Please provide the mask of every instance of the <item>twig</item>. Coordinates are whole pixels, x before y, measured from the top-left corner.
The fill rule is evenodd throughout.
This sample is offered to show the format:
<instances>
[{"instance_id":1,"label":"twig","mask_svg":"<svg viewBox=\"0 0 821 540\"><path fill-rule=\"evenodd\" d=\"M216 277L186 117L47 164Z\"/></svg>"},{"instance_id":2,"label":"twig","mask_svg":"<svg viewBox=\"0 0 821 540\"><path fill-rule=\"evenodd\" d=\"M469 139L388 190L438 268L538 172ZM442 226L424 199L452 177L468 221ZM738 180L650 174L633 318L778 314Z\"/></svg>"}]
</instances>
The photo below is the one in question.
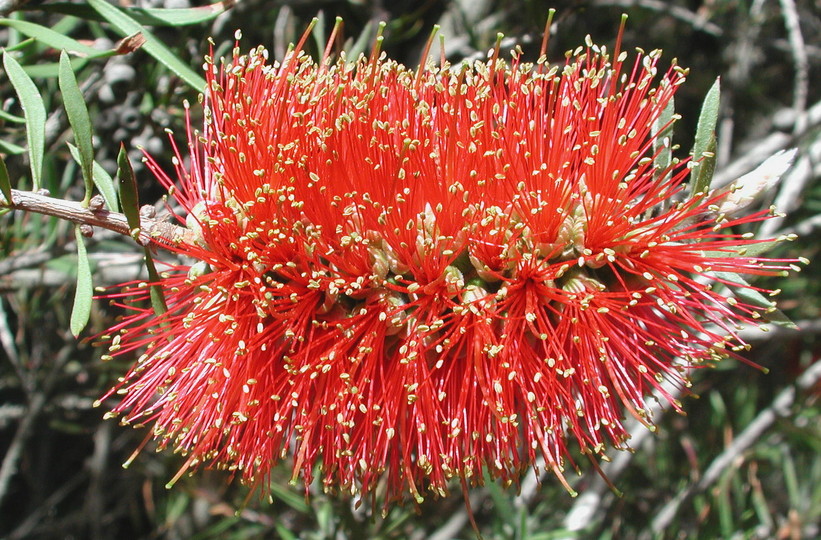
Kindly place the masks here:
<instances>
[{"instance_id":1,"label":"twig","mask_svg":"<svg viewBox=\"0 0 821 540\"><path fill-rule=\"evenodd\" d=\"M64 483L55 491L33 512L8 535L7 540L21 540L33 537L32 532L36 530L39 525L42 525L45 515L50 512L76 489L80 487L87 477L87 471L82 469Z\"/></svg>"},{"instance_id":2,"label":"twig","mask_svg":"<svg viewBox=\"0 0 821 540\"><path fill-rule=\"evenodd\" d=\"M814 233L817 229L821 228L821 214L819 214L800 222L794 226L783 229L778 234L795 234L799 236L809 236Z\"/></svg>"},{"instance_id":3,"label":"twig","mask_svg":"<svg viewBox=\"0 0 821 540\"><path fill-rule=\"evenodd\" d=\"M762 223L757 235L763 238L771 238L783 224L787 215L798 208L801 204L802 199L801 195L809 183L814 177L810 156L806 153L799 157L791 168L784 176L779 183L779 190L773 204L780 214Z\"/></svg>"},{"instance_id":4,"label":"twig","mask_svg":"<svg viewBox=\"0 0 821 540\"><path fill-rule=\"evenodd\" d=\"M458 532L466 526L470 518L466 507L462 507L459 511L454 513L443 525L427 536L427 540L449 540L456 537ZM474 510L479 507L487 496L485 491L472 491L463 495L470 501L470 507Z\"/></svg>"},{"instance_id":5,"label":"twig","mask_svg":"<svg viewBox=\"0 0 821 540\"><path fill-rule=\"evenodd\" d=\"M29 0L0 0L0 16L5 17L18 10L27 4Z\"/></svg>"},{"instance_id":6,"label":"twig","mask_svg":"<svg viewBox=\"0 0 821 540\"><path fill-rule=\"evenodd\" d=\"M7 316L2 301L0 301L0 344L5 352L9 360L14 365L15 369L19 369L20 361L12 332L8 322Z\"/></svg>"},{"instance_id":7,"label":"twig","mask_svg":"<svg viewBox=\"0 0 821 540\"><path fill-rule=\"evenodd\" d=\"M0 505L7 494L10 480L17 471L17 464L22 455L25 445L45 405L53 387L62 371L64 365L71 356L73 348L67 345L60 350L53 361L51 369L42 385L30 393L28 405L12 440L9 445L0 467Z\"/></svg>"},{"instance_id":8,"label":"twig","mask_svg":"<svg viewBox=\"0 0 821 540\"><path fill-rule=\"evenodd\" d=\"M22 418L25 414L25 409L24 405L5 403L0 405L0 429L6 429L7 425Z\"/></svg>"},{"instance_id":9,"label":"twig","mask_svg":"<svg viewBox=\"0 0 821 540\"><path fill-rule=\"evenodd\" d=\"M10 480L17 471L17 464L22 455L27 440L42 410L46 403L46 392L42 391L35 394L29 403L27 409L3 458L2 465L0 465L0 502L2 502L8 490Z\"/></svg>"},{"instance_id":10,"label":"twig","mask_svg":"<svg viewBox=\"0 0 821 540\"><path fill-rule=\"evenodd\" d=\"M592 477L588 485L580 495L563 520L563 528L574 533L586 530L595 525L601 518L600 508L608 505L607 501L615 495L610 493L610 488L602 476L590 473ZM798 331L774 325L767 325L769 331L765 333L757 327L740 333L740 337L748 341L759 339L770 339L802 333L814 333L821 332L821 320L797 321ZM602 471L607 478L612 481L617 479L629 465L635 454L628 452L620 452L609 462L602 465ZM523 483L521 492L516 501L517 507L527 506L535 495L540 478L533 476L526 479ZM633 434L631 441L632 447L639 447L652 433L635 420L631 418L628 432ZM666 399L662 399L657 393L655 402L651 408L653 416L659 416L665 413L670 406ZM666 382L666 390L674 397L680 396L680 389ZM798 383L800 388L806 388L814 384L800 379ZM820 371L813 380L817 380L821 375Z\"/></svg>"},{"instance_id":11,"label":"twig","mask_svg":"<svg viewBox=\"0 0 821 540\"><path fill-rule=\"evenodd\" d=\"M124 236L133 236L141 245L147 245L153 240L170 245L174 245L183 242L195 242L193 232L186 228L163 221L142 216L139 229L132 231L124 214L109 211L103 208L85 207L78 202L64 200L37 193L12 189L12 200L10 204L0 197L0 205L18 210L37 213L67 220L77 224L98 227L115 232Z\"/></svg>"},{"instance_id":12,"label":"twig","mask_svg":"<svg viewBox=\"0 0 821 540\"><path fill-rule=\"evenodd\" d=\"M26 251L7 256L2 260L0 260L0 276L4 276L9 274L14 271L25 268L30 268L44 263L54 258L54 254L39 248L32 251Z\"/></svg>"},{"instance_id":13,"label":"twig","mask_svg":"<svg viewBox=\"0 0 821 540\"><path fill-rule=\"evenodd\" d=\"M115 253L89 253L88 257L95 270L94 285L109 286L139 280L145 280L149 278L144 262L144 254L135 252L119 252ZM24 268L8 273L0 273L0 290L14 290L35 287L56 287L73 284L75 278L63 270L44 267L42 268Z\"/></svg>"},{"instance_id":14,"label":"twig","mask_svg":"<svg viewBox=\"0 0 821 540\"><path fill-rule=\"evenodd\" d=\"M783 16L795 68L795 73L793 95L793 108L796 114L796 120L793 133L798 134L803 132L805 128L806 118L804 114L807 104L807 100L809 80L809 64L804 39L800 28L798 12L793 0L780 0Z\"/></svg>"},{"instance_id":15,"label":"twig","mask_svg":"<svg viewBox=\"0 0 821 540\"><path fill-rule=\"evenodd\" d=\"M745 149L741 155L726 166L716 171L711 183L711 189L717 189L728 185L743 175L753 170L765 160L777 152L795 145L795 137L783 132L775 132ZM802 132L795 134L799 136L806 134L817 125L821 123L821 101L815 103L800 115L804 117L800 121L796 116L795 111L791 109L777 111L772 117L772 123L782 127L786 121L791 125L803 124L804 128Z\"/></svg>"},{"instance_id":16,"label":"twig","mask_svg":"<svg viewBox=\"0 0 821 540\"><path fill-rule=\"evenodd\" d=\"M566 530L576 533L588 529L603 517L599 511L609 497L616 496L610 493L610 488L605 478L611 481L616 480L627 468L635 454L631 452L619 452L612 460L601 467L603 475L595 474L589 485L578 498L563 520L563 526ZM660 417L671 407L668 398L663 398L664 392L677 399L681 393L681 388L666 380L661 390L654 392L654 401L649 407L652 417ZM632 434L630 442L632 447L639 447L645 440L651 436L652 432L635 419L630 418L627 431Z\"/></svg>"},{"instance_id":17,"label":"twig","mask_svg":"<svg viewBox=\"0 0 821 540\"><path fill-rule=\"evenodd\" d=\"M671 3L659 0L594 0L593 6L617 6L626 8L633 7L638 7L666 14L672 17L688 24L695 29L717 37L724 35L722 28L715 24L710 22L700 15L678 5L671 5Z\"/></svg>"},{"instance_id":18,"label":"twig","mask_svg":"<svg viewBox=\"0 0 821 540\"><path fill-rule=\"evenodd\" d=\"M816 362L805 371L797 380L795 385L788 387L781 391L770 406L762 411L728 447L713 461L697 484L691 485L683 490L657 513L651 524L652 531L657 533L668 528L682 506L692 496L709 488L736 459L759 439L764 432L779 418L788 415L796 397L797 390L805 390L815 385L821 378L821 362Z\"/></svg>"}]
</instances>

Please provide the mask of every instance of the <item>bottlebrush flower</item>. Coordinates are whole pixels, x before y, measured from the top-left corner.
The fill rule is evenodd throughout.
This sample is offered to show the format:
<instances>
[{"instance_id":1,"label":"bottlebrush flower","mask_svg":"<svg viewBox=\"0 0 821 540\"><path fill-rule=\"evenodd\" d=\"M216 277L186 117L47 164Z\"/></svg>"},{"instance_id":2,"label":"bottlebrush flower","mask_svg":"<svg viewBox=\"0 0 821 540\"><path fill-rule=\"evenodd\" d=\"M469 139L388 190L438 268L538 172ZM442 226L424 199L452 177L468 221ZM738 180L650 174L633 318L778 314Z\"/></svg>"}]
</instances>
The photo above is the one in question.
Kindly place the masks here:
<instances>
[{"instance_id":1,"label":"bottlebrush flower","mask_svg":"<svg viewBox=\"0 0 821 540\"><path fill-rule=\"evenodd\" d=\"M473 485L488 476L513 483L540 458L560 478L575 444L585 455L626 448L625 410L651 427L646 398L667 380L686 386L687 369L725 357L745 346L736 329L759 318L758 309L712 287L723 273L770 275L782 272L790 262L744 256L745 247L761 242L733 231L734 227L768 218L767 211L732 219L716 214L721 195L685 197L686 163L659 168L654 143L665 126L653 127L687 74L676 65L659 73L660 52L612 53L589 43L569 54L563 67L498 58L457 66L426 64L412 71L375 52L368 59L315 62L298 47L273 64L261 47L221 68L208 60L203 132L190 134L190 166L179 155L176 180L149 164L183 209L190 237L156 242L200 262L171 269L161 280L169 310L161 317L138 305L148 297L147 288L130 286L116 297L132 311L112 329L112 355L146 351L113 391L121 399L112 412L129 424L152 424L158 444L188 456L182 471L199 466L226 467L252 484L267 482L272 466L286 460L307 485L317 473L326 488L379 496L387 502L447 493L450 479Z\"/></svg>"}]
</instances>

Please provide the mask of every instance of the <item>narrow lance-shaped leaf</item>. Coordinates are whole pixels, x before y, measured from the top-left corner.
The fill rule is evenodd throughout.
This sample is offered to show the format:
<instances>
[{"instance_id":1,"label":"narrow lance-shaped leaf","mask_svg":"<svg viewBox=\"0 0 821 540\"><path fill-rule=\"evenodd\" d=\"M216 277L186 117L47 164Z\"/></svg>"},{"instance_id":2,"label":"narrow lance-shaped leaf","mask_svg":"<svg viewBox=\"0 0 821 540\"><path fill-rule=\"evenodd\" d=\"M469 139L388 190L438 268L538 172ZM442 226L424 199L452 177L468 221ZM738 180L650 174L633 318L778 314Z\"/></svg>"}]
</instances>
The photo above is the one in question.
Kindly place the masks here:
<instances>
[{"instance_id":1,"label":"narrow lance-shaped leaf","mask_svg":"<svg viewBox=\"0 0 821 540\"><path fill-rule=\"evenodd\" d=\"M214 19L219 15L232 8L235 4L235 0L225 0L208 5L189 8L144 8L134 7L128 8L129 14L142 24L156 26L184 26L204 23Z\"/></svg>"},{"instance_id":2,"label":"narrow lance-shaped leaf","mask_svg":"<svg viewBox=\"0 0 821 540\"><path fill-rule=\"evenodd\" d=\"M85 328L90 316L93 293L91 270L85 245L83 236L79 225L75 227L75 235L78 253L77 264L77 281L74 301L70 321L70 330L75 337L79 336L80 332Z\"/></svg>"},{"instance_id":3,"label":"narrow lance-shaped leaf","mask_svg":"<svg viewBox=\"0 0 821 540\"><path fill-rule=\"evenodd\" d=\"M138 230L140 226L139 205L137 187L132 168L124 144L121 145L117 160L118 166L117 176L119 181L119 193L122 210L126 217L132 236L136 233L138 238Z\"/></svg>"},{"instance_id":4,"label":"narrow lance-shaped leaf","mask_svg":"<svg viewBox=\"0 0 821 540\"><path fill-rule=\"evenodd\" d=\"M88 0L89 4L124 37L133 35L137 33L142 33L146 40L143 49L177 75L197 91L202 91L205 87L205 80L177 57L173 52L125 11L102 0Z\"/></svg>"},{"instance_id":5,"label":"narrow lance-shaped leaf","mask_svg":"<svg viewBox=\"0 0 821 540\"><path fill-rule=\"evenodd\" d=\"M710 186L715 169L716 161L716 147L717 141L714 133L711 133L706 150L702 154L703 157L697 167L691 171L691 186L697 189L691 193L691 196L700 193L704 193L708 191Z\"/></svg>"},{"instance_id":6,"label":"narrow lance-shaped leaf","mask_svg":"<svg viewBox=\"0 0 821 540\"><path fill-rule=\"evenodd\" d=\"M0 19L0 26L7 26L13 28L23 34L33 38L42 43L57 50L66 50L80 55L86 57L92 57L109 56L115 53L112 51L103 51L95 49L63 34L57 32L47 27L23 20L9 19Z\"/></svg>"},{"instance_id":7,"label":"narrow lance-shaped leaf","mask_svg":"<svg viewBox=\"0 0 821 540\"><path fill-rule=\"evenodd\" d=\"M793 241L798 237L795 235L785 235L773 240L744 246L738 250L738 254L747 257L756 257L773 249L784 241Z\"/></svg>"},{"instance_id":8,"label":"narrow lance-shaped leaf","mask_svg":"<svg viewBox=\"0 0 821 540\"><path fill-rule=\"evenodd\" d=\"M114 185L114 181L111 177L100 164L95 161L93 163L93 178L94 184L103 196L110 210L115 212L119 212L119 205L117 197L117 191ZM67 145L75 161L79 164L81 163L80 153L77 147L68 142Z\"/></svg>"},{"instance_id":9,"label":"narrow lance-shaped leaf","mask_svg":"<svg viewBox=\"0 0 821 540\"><path fill-rule=\"evenodd\" d=\"M9 142L0 140L0 152L9 155L18 155L23 154L27 151L25 148Z\"/></svg>"},{"instance_id":10,"label":"narrow lance-shaped leaf","mask_svg":"<svg viewBox=\"0 0 821 540\"><path fill-rule=\"evenodd\" d=\"M25 118L11 114L6 111L0 110L0 120L3 120L5 122L20 124L25 124Z\"/></svg>"},{"instance_id":11,"label":"narrow lance-shaped leaf","mask_svg":"<svg viewBox=\"0 0 821 540\"><path fill-rule=\"evenodd\" d=\"M311 28L311 35L313 38L318 51L323 51L327 45L327 36L325 28L325 17L324 12L320 11L312 20L310 28Z\"/></svg>"},{"instance_id":12,"label":"narrow lance-shaped leaf","mask_svg":"<svg viewBox=\"0 0 821 540\"><path fill-rule=\"evenodd\" d=\"M698 121L692 155L693 162L691 166L690 181L690 196L707 191L712 177L712 171L708 174L702 174L702 169L714 167L715 128L716 129L720 100L720 79L717 79L708 92L704 100ZM712 145L714 151L710 151Z\"/></svg>"},{"instance_id":13,"label":"narrow lance-shaped leaf","mask_svg":"<svg viewBox=\"0 0 821 540\"><path fill-rule=\"evenodd\" d=\"M43 101L35 84L16 60L10 54L6 53L3 58L4 68L20 100L26 121L26 130L32 179L33 189L38 191L41 185L42 169L45 144L45 133L46 113Z\"/></svg>"},{"instance_id":14,"label":"narrow lance-shaped leaf","mask_svg":"<svg viewBox=\"0 0 821 540\"><path fill-rule=\"evenodd\" d=\"M661 179L670 165L672 157L672 149L673 123L675 119L675 114L674 99L671 98L654 124L654 130L656 133L653 140L653 151L655 155L655 159L656 177Z\"/></svg>"},{"instance_id":15,"label":"narrow lance-shaped leaf","mask_svg":"<svg viewBox=\"0 0 821 540\"><path fill-rule=\"evenodd\" d=\"M766 297L760 292L752 287L743 277L736 273L722 272L715 272L715 276L730 286L735 296L744 303L766 310L765 318L767 322L793 329L797 329L797 327L785 314L776 308L776 304L770 299Z\"/></svg>"},{"instance_id":16,"label":"narrow lance-shaped leaf","mask_svg":"<svg viewBox=\"0 0 821 540\"><path fill-rule=\"evenodd\" d=\"M89 113L66 52L62 51L60 56L59 83L64 104L79 152L81 169L85 185L85 195L83 204L87 206L93 194L93 173L94 153L92 139L92 128Z\"/></svg>"},{"instance_id":17,"label":"narrow lance-shaped leaf","mask_svg":"<svg viewBox=\"0 0 821 540\"><path fill-rule=\"evenodd\" d=\"M12 190L5 161L0 157L0 190L4 198L7 203L11 204L12 200Z\"/></svg>"},{"instance_id":18,"label":"narrow lance-shaped leaf","mask_svg":"<svg viewBox=\"0 0 821 540\"><path fill-rule=\"evenodd\" d=\"M369 21L365 26L355 41L348 47L346 47L346 53L350 61L356 61L357 58L366 51L369 45L374 42L373 31L373 24Z\"/></svg>"},{"instance_id":19,"label":"narrow lance-shaped leaf","mask_svg":"<svg viewBox=\"0 0 821 540\"><path fill-rule=\"evenodd\" d=\"M45 63L34 64L22 66L24 70L32 79L49 79L58 78L60 67L59 62L47 62ZM70 63L73 70L77 71L83 68L90 61L86 58L78 58L71 58Z\"/></svg>"},{"instance_id":20,"label":"narrow lance-shaped leaf","mask_svg":"<svg viewBox=\"0 0 821 540\"><path fill-rule=\"evenodd\" d=\"M151 26L184 26L204 23L212 20L234 6L236 2L232 0L225 0L208 5L186 8L152 8L128 7L123 9L139 24ZM104 20L97 12L86 4L66 2L56 2L36 6L40 11L70 15L87 21L92 20L99 21Z\"/></svg>"},{"instance_id":21,"label":"narrow lance-shaped leaf","mask_svg":"<svg viewBox=\"0 0 821 540\"><path fill-rule=\"evenodd\" d=\"M125 147L122 143L118 157L118 177L120 184L120 201L130 229L132 237L139 241L140 229L140 219L138 193L133 170ZM158 316L168 311L160 283L160 276L156 269L149 246L144 246L146 268L148 273L150 286L149 293L152 307Z\"/></svg>"},{"instance_id":22,"label":"narrow lance-shaped leaf","mask_svg":"<svg viewBox=\"0 0 821 540\"><path fill-rule=\"evenodd\" d=\"M163 315L167 310L167 306L160 281L160 277L154 263L150 248L144 246L146 268L149 276L149 294L152 307L156 315Z\"/></svg>"}]
</instances>

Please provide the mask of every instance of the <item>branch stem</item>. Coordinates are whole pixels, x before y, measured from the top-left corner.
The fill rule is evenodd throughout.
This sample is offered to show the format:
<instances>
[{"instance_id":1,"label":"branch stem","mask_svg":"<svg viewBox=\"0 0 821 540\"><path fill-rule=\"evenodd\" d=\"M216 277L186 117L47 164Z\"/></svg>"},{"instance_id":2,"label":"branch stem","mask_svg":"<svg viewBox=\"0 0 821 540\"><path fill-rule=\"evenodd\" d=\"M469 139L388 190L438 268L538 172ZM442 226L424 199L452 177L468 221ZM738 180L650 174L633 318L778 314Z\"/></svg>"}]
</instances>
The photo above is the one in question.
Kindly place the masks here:
<instances>
[{"instance_id":1,"label":"branch stem","mask_svg":"<svg viewBox=\"0 0 821 540\"><path fill-rule=\"evenodd\" d=\"M55 217L70 221L76 224L102 228L126 236L130 236L143 246L153 242L160 245L176 245L182 242L194 242L193 233L187 228L146 216L141 216L140 228L135 230L130 229L125 215L93 206L84 206L82 202L69 201L52 197L39 193L12 189L12 199L11 204L0 196L0 207L3 207Z\"/></svg>"}]
</instances>

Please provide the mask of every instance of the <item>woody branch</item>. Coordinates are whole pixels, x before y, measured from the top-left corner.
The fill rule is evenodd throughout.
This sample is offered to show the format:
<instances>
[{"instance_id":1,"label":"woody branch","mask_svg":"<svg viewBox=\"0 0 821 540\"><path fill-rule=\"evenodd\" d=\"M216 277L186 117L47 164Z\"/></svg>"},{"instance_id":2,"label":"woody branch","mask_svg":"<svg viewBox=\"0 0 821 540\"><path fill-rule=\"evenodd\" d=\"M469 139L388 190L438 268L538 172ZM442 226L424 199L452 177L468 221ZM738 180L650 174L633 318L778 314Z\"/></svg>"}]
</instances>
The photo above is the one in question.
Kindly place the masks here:
<instances>
[{"instance_id":1,"label":"woody branch","mask_svg":"<svg viewBox=\"0 0 821 540\"><path fill-rule=\"evenodd\" d=\"M82 226L103 228L125 236L131 236L142 245L147 245L153 240L165 244L175 244L190 240L193 233L184 227L153 218L153 206L144 206L140 213L140 226L136 229L130 228L126 215L105 209L102 197L96 195L87 207L79 202L60 199L41 193L11 189L11 202L0 196L0 206L64 219Z\"/></svg>"}]
</instances>

